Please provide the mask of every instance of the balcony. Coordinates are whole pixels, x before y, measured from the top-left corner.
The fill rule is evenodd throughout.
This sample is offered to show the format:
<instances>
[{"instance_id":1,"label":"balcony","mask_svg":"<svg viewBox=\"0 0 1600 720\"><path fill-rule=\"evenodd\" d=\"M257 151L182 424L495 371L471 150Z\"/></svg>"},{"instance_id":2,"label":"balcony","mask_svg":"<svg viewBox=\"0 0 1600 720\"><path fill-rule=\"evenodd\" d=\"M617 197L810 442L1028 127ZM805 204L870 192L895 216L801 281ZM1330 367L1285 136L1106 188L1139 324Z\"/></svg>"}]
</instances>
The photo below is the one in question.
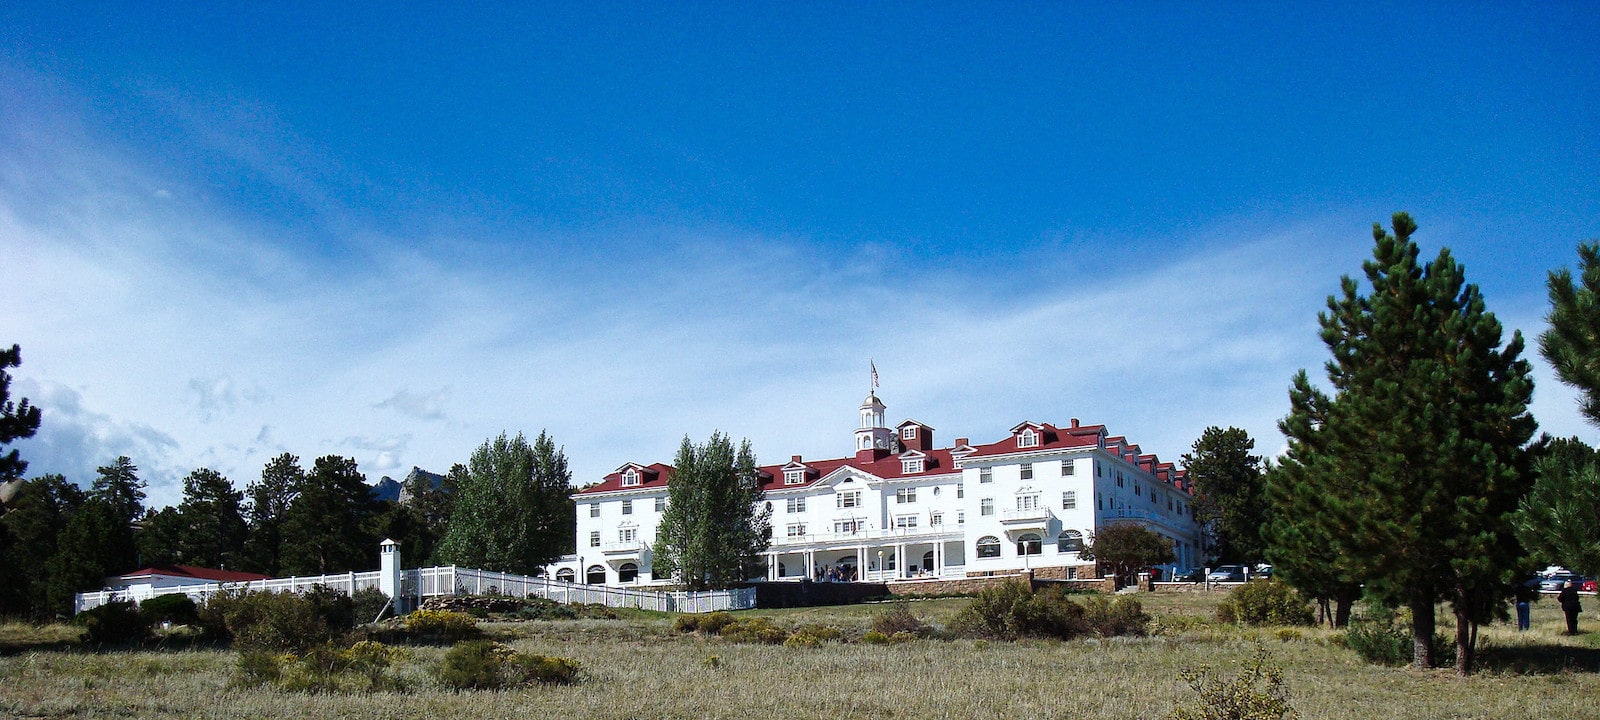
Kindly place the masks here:
<instances>
[{"instance_id":1,"label":"balcony","mask_svg":"<svg viewBox=\"0 0 1600 720\"><path fill-rule=\"evenodd\" d=\"M603 554L609 557L638 557L644 548L644 544L638 541L628 541L624 542L617 542L605 543L600 548Z\"/></svg>"},{"instance_id":2,"label":"balcony","mask_svg":"<svg viewBox=\"0 0 1600 720\"><path fill-rule=\"evenodd\" d=\"M925 541L961 539L964 525L947 524L906 528L865 529L852 533L818 533L795 536L774 535L770 543L772 548L803 546L832 545L872 544L878 541Z\"/></svg>"},{"instance_id":3,"label":"balcony","mask_svg":"<svg viewBox=\"0 0 1600 720\"><path fill-rule=\"evenodd\" d=\"M1003 525L1010 529L1045 529L1053 516L1050 509L1046 507L1038 507L1024 509L1008 510L1002 513L1000 519Z\"/></svg>"}]
</instances>

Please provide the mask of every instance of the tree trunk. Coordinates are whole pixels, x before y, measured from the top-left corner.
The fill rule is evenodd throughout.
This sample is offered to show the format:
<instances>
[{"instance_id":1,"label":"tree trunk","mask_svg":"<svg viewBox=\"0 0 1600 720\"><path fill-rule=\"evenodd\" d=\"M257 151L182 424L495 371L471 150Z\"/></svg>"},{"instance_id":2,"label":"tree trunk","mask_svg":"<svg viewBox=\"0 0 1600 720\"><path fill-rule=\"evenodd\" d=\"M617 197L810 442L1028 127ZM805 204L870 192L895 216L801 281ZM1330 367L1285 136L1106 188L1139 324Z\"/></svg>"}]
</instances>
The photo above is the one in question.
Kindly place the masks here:
<instances>
[{"instance_id":1,"label":"tree trunk","mask_svg":"<svg viewBox=\"0 0 1600 720\"><path fill-rule=\"evenodd\" d=\"M1454 615L1456 623L1455 642L1456 647L1455 658L1456 672L1458 676L1470 675L1473 656L1471 635L1473 628L1469 609L1465 607L1465 603L1461 603L1462 607L1455 610Z\"/></svg>"},{"instance_id":2,"label":"tree trunk","mask_svg":"<svg viewBox=\"0 0 1600 720\"><path fill-rule=\"evenodd\" d=\"M1342 629L1348 627L1352 610L1353 600L1352 596L1348 593L1341 593L1335 600L1335 609L1333 623L1334 627Z\"/></svg>"},{"instance_id":3,"label":"tree trunk","mask_svg":"<svg viewBox=\"0 0 1600 720\"><path fill-rule=\"evenodd\" d=\"M1433 667L1432 644L1436 627L1435 616L1435 606L1431 594L1414 596L1409 604L1412 615L1413 657L1412 667L1419 669L1428 669Z\"/></svg>"}]
</instances>

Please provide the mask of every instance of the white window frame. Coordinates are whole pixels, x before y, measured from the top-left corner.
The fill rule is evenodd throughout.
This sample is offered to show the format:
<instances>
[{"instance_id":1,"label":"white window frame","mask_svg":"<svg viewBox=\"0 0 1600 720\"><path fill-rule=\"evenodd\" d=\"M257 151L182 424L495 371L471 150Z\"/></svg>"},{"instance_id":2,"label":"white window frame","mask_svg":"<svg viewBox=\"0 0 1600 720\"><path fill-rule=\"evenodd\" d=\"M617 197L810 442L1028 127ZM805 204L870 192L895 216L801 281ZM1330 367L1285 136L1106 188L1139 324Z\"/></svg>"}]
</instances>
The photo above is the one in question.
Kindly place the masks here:
<instances>
[{"instance_id":1,"label":"white window frame","mask_svg":"<svg viewBox=\"0 0 1600 720\"><path fill-rule=\"evenodd\" d=\"M849 520L836 520L834 523L834 532L838 534L853 535L861 531L861 521L857 519L851 519Z\"/></svg>"},{"instance_id":2,"label":"white window frame","mask_svg":"<svg viewBox=\"0 0 1600 720\"><path fill-rule=\"evenodd\" d=\"M622 500L621 507L621 514L626 515L631 515L633 511L633 505L631 499Z\"/></svg>"},{"instance_id":3,"label":"white window frame","mask_svg":"<svg viewBox=\"0 0 1600 720\"><path fill-rule=\"evenodd\" d=\"M982 498L980 501L980 516L993 516L995 513L994 502L993 498Z\"/></svg>"},{"instance_id":4,"label":"white window frame","mask_svg":"<svg viewBox=\"0 0 1600 720\"><path fill-rule=\"evenodd\" d=\"M1021 463L1019 467L1019 475L1021 480L1029 480L1033 479L1033 463Z\"/></svg>"},{"instance_id":5,"label":"white window frame","mask_svg":"<svg viewBox=\"0 0 1600 720\"><path fill-rule=\"evenodd\" d=\"M601 544L601 535L600 531L591 531L589 534L589 547L599 547Z\"/></svg>"},{"instance_id":6,"label":"white window frame","mask_svg":"<svg viewBox=\"0 0 1600 720\"><path fill-rule=\"evenodd\" d=\"M992 467L981 467L979 473L979 480L980 484L993 483L993 471Z\"/></svg>"},{"instance_id":7,"label":"white window frame","mask_svg":"<svg viewBox=\"0 0 1600 720\"><path fill-rule=\"evenodd\" d=\"M904 440L908 440L915 439L917 436L916 426L906 426L901 429L901 438Z\"/></svg>"},{"instance_id":8,"label":"white window frame","mask_svg":"<svg viewBox=\"0 0 1600 720\"><path fill-rule=\"evenodd\" d=\"M1064 460L1061 462L1060 475L1063 477L1075 476L1075 463L1070 460Z\"/></svg>"},{"instance_id":9,"label":"white window frame","mask_svg":"<svg viewBox=\"0 0 1600 720\"><path fill-rule=\"evenodd\" d=\"M943 513L938 511L934 511L930 513L930 519L929 526L943 526Z\"/></svg>"},{"instance_id":10,"label":"white window frame","mask_svg":"<svg viewBox=\"0 0 1600 720\"><path fill-rule=\"evenodd\" d=\"M902 473L907 474L921 473L924 471L925 461L921 458L913 459L902 459Z\"/></svg>"},{"instance_id":11,"label":"white window frame","mask_svg":"<svg viewBox=\"0 0 1600 720\"><path fill-rule=\"evenodd\" d=\"M786 499L786 512L790 514L801 513L806 511L805 497L791 497Z\"/></svg>"},{"instance_id":12,"label":"white window frame","mask_svg":"<svg viewBox=\"0 0 1600 720\"><path fill-rule=\"evenodd\" d=\"M792 469L784 471L784 483L787 485L796 485L804 483L804 469Z\"/></svg>"},{"instance_id":13,"label":"white window frame","mask_svg":"<svg viewBox=\"0 0 1600 720\"><path fill-rule=\"evenodd\" d=\"M907 514L905 515L897 515L894 519L894 525L896 528L909 529L918 527L918 516L914 514Z\"/></svg>"},{"instance_id":14,"label":"white window frame","mask_svg":"<svg viewBox=\"0 0 1600 720\"><path fill-rule=\"evenodd\" d=\"M896 504L908 504L916 502L916 494L917 488L901 488L897 489L895 494Z\"/></svg>"},{"instance_id":15,"label":"white window frame","mask_svg":"<svg viewBox=\"0 0 1600 720\"><path fill-rule=\"evenodd\" d=\"M793 538L806 536L806 525L803 523L794 523L786 525L786 537Z\"/></svg>"},{"instance_id":16,"label":"white window frame","mask_svg":"<svg viewBox=\"0 0 1600 720\"><path fill-rule=\"evenodd\" d=\"M659 513L665 511L667 503L667 497L658 497L654 499L654 510Z\"/></svg>"},{"instance_id":17,"label":"white window frame","mask_svg":"<svg viewBox=\"0 0 1600 720\"><path fill-rule=\"evenodd\" d=\"M1016 502L1016 510L1037 510L1039 507L1039 495L1036 493L1017 495Z\"/></svg>"},{"instance_id":18,"label":"white window frame","mask_svg":"<svg viewBox=\"0 0 1600 720\"><path fill-rule=\"evenodd\" d=\"M836 493L836 508L857 508L861 506L861 491L857 490L845 491Z\"/></svg>"},{"instance_id":19,"label":"white window frame","mask_svg":"<svg viewBox=\"0 0 1600 720\"><path fill-rule=\"evenodd\" d=\"M957 524L960 526L964 526L965 522L965 515L964 511L958 511L957 516Z\"/></svg>"},{"instance_id":20,"label":"white window frame","mask_svg":"<svg viewBox=\"0 0 1600 720\"><path fill-rule=\"evenodd\" d=\"M1017 444L1019 448L1039 447L1039 434L1030 427L1018 435Z\"/></svg>"},{"instance_id":21,"label":"white window frame","mask_svg":"<svg viewBox=\"0 0 1600 720\"><path fill-rule=\"evenodd\" d=\"M621 481L622 487L635 487L641 485L641 479L640 474L636 471L631 469L623 474Z\"/></svg>"},{"instance_id":22,"label":"white window frame","mask_svg":"<svg viewBox=\"0 0 1600 720\"><path fill-rule=\"evenodd\" d=\"M999 558L1003 555L1002 544L997 536L985 536L976 540L975 547L975 556L979 559ZM985 547L991 547L995 549L990 553L985 552Z\"/></svg>"},{"instance_id":23,"label":"white window frame","mask_svg":"<svg viewBox=\"0 0 1600 720\"><path fill-rule=\"evenodd\" d=\"M956 495L957 499L964 499L964 483L956 485Z\"/></svg>"},{"instance_id":24,"label":"white window frame","mask_svg":"<svg viewBox=\"0 0 1600 720\"><path fill-rule=\"evenodd\" d=\"M1067 510L1077 509L1077 502L1076 491L1069 490L1062 493L1062 509Z\"/></svg>"},{"instance_id":25,"label":"white window frame","mask_svg":"<svg viewBox=\"0 0 1600 720\"><path fill-rule=\"evenodd\" d=\"M619 542L624 543L637 542L638 529L634 527L629 527L625 528L619 528L618 535Z\"/></svg>"},{"instance_id":26,"label":"white window frame","mask_svg":"<svg viewBox=\"0 0 1600 720\"><path fill-rule=\"evenodd\" d=\"M600 517L601 511L600 503L589 503L589 517L594 518Z\"/></svg>"}]
</instances>

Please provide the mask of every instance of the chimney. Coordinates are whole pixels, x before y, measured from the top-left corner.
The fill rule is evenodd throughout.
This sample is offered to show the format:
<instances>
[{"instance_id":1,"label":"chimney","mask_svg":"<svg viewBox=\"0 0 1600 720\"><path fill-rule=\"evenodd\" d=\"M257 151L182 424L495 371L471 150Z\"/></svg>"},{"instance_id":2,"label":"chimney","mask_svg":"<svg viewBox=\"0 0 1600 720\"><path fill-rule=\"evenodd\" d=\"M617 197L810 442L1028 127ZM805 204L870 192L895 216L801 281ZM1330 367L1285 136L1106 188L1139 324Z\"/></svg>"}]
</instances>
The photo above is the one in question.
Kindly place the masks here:
<instances>
[{"instance_id":1,"label":"chimney","mask_svg":"<svg viewBox=\"0 0 1600 720\"><path fill-rule=\"evenodd\" d=\"M1080 427L1080 420L1074 416L1070 421L1071 428L1076 428Z\"/></svg>"},{"instance_id":2,"label":"chimney","mask_svg":"<svg viewBox=\"0 0 1600 720\"><path fill-rule=\"evenodd\" d=\"M956 438L954 442L954 447L959 447L964 446L969 444L969 439L965 437Z\"/></svg>"},{"instance_id":3,"label":"chimney","mask_svg":"<svg viewBox=\"0 0 1600 720\"><path fill-rule=\"evenodd\" d=\"M800 463L802 456L797 454L791 456L791 462L796 463Z\"/></svg>"}]
</instances>

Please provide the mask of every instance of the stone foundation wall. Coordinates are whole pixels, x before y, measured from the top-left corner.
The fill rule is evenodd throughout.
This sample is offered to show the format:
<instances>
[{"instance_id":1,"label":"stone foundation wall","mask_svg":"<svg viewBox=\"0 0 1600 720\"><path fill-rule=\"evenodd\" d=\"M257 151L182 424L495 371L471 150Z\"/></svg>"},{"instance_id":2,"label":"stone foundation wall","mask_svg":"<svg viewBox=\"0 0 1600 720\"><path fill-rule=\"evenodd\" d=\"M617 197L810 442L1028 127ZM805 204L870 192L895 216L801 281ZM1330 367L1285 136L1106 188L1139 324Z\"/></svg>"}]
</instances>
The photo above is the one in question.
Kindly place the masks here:
<instances>
[{"instance_id":1,"label":"stone foundation wall","mask_svg":"<svg viewBox=\"0 0 1600 720\"><path fill-rule=\"evenodd\" d=\"M930 580L916 580L890 583L887 587L891 595L923 595L966 594L975 593L986 588L1000 585L1008 581L1024 578L1022 575L969 576L965 578Z\"/></svg>"}]
</instances>

